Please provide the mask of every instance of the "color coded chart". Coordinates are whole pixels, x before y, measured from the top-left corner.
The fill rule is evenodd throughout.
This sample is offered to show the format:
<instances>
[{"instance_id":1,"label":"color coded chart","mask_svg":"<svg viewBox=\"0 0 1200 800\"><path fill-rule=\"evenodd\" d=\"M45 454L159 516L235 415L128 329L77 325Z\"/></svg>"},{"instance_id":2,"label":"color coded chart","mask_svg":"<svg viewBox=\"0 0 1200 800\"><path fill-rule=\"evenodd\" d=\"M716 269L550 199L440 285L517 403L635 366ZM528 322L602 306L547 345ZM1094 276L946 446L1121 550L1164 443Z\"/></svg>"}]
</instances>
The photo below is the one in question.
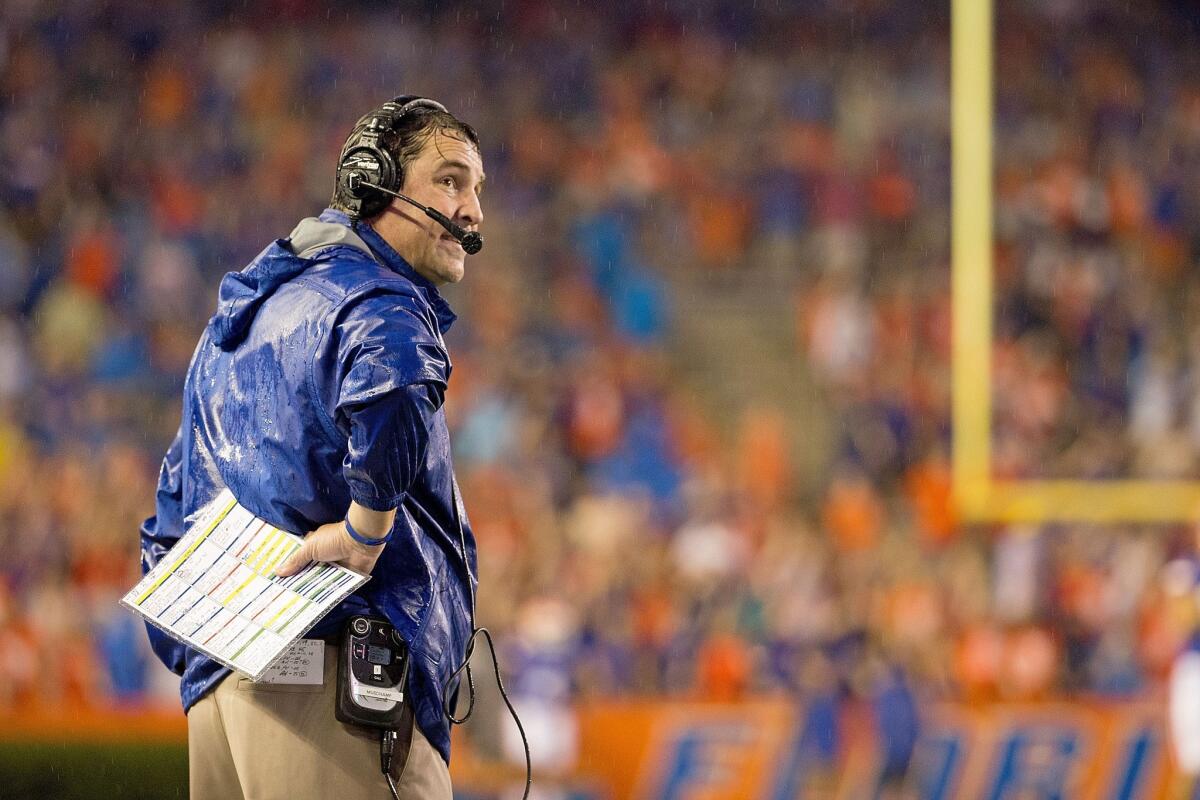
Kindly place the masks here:
<instances>
[{"instance_id":1,"label":"color coded chart","mask_svg":"<svg viewBox=\"0 0 1200 800\"><path fill-rule=\"evenodd\" d=\"M120 602L189 646L256 680L298 639L340 601L367 581L368 577L334 564L314 563L286 579L275 576L275 569L300 546L302 538L277 528L246 510L226 488L203 510L189 530L144 578Z\"/></svg>"}]
</instances>

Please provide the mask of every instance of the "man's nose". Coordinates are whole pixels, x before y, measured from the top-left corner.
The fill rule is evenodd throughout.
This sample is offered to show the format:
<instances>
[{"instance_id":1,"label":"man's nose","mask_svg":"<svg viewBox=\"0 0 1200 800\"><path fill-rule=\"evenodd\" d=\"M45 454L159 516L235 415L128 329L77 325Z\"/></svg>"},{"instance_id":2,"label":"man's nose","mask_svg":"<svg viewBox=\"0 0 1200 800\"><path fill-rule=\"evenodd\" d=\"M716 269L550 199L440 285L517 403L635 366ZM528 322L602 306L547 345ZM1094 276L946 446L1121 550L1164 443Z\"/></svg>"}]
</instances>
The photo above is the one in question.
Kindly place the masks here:
<instances>
[{"instance_id":1,"label":"man's nose","mask_svg":"<svg viewBox=\"0 0 1200 800\"><path fill-rule=\"evenodd\" d=\"M478 225L482 223L483 215L479 194L471 193L470 198L459 210L458 217L459 224L463 226Z\"/></svg>"}]
</instances>

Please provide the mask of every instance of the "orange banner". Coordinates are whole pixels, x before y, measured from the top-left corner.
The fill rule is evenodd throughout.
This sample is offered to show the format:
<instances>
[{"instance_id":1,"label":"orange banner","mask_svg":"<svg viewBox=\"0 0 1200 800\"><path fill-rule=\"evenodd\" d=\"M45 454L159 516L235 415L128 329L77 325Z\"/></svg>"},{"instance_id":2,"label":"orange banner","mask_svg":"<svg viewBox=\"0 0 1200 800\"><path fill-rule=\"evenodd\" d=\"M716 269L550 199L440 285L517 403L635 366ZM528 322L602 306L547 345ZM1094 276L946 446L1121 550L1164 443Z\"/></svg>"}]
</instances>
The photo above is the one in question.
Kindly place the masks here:
<instances>
[{"instance_id":1,"label":"orange banner","mask_svg":"<svg viewBox=\"0 0 1200 800\"><path fill-rule=\"evenodd\" d=\"M851 706L840 713L836 748L822 757L805 735L804 710L784 701L756 701L736 705L609 701L580 705L575 712L579 735L578 757L569 774L542 775L542 781L570 787L574 797L641 800L789 800L800 797L845 800L876 797L888 752L869 709ZM934 800L1016 800L1020 798L1103 798L1107 800L1137 800L1168 797L1174 776L1161 706L1149 702L1120 704L1051 703L973 707L942 703L922 712L918 738L906 773L896 778L906 797ZM490 771L466 756L456 770L461 785L494 785L502 771L511 787L516 776L512 765Z\"/></svg>"},{"instance_id":2,"label":"orange banner","mask_svg":"<svg viewBox=\"0 0 1200 800\"><path fill-rule=\"evenodd\" d=\"M800 797L845 800L874 797L887 748L867 707L845 707L837 718L836 748L821 752L806 736L805 709L783 700L764 700L735 704L646 701L591 701L572 710L578 739L572 762L536 775L542 786L570 787L572 797L605 800L793 800ZM1052 703L971 707L946 703L924 708L905 784L908 798L1005 800L1030 797L1135 800L1168 797L1174 776L1162 706L1149 702L1128 703ZM186 722L182 714L129 712L50 712L0 715L0 741L52 740L185 742ZM486 762L478 758L458 729L453 770L456 786L468 792L485 794L509 789L523 780L523 764Z\"/></svg>"}]
</instances>

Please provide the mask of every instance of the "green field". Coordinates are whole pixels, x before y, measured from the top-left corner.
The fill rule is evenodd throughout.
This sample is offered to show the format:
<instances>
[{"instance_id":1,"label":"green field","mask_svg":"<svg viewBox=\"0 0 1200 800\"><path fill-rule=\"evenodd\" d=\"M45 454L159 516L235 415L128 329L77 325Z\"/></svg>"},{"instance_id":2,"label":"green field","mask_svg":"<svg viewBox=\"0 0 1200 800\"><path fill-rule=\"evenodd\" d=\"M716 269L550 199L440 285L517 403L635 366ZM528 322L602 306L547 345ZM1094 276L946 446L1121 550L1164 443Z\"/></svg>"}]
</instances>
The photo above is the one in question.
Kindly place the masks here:
<instances>
[{"instance_id":1,"label":"green field","mask_svg":"<svg viewBox=\"0 0 1200 800\"><path fill-rule=\"evenodd\" d=\"M0 796L9 800L93 800L99 798L118 800L155 800L187 797L187 748L181 744L162 745L125 743L112 745L45 742L0 742Z\"/></svg>"}]
</instances>

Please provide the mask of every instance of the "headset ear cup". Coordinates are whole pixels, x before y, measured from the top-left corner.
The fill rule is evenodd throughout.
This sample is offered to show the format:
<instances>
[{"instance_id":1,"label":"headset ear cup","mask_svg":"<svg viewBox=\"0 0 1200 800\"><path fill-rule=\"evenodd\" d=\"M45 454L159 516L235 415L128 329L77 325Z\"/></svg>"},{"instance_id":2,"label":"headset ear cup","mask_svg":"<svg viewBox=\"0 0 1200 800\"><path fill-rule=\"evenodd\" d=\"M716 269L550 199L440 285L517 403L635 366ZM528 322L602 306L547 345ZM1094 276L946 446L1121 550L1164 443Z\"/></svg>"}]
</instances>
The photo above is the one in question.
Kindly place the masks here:
<instances>
[{"instance_id":1,"label":"headset ear cup","mask_svg":"<svg viewBox=\"0 0 1200 800\"><path fill-rule=\"evenodd\" d=\"M374 155L379 165L377 180L369 181L387 189L396 191L396 167L393 159L384 149L373 147ZM366 188L362 200L360 218L371 218L380 213L391 204L392 198L383 192L375 189Z\"/></svg>"},{"instance_id":2,"label":"headset ear cup","mask_svg":"<svg viewBox=\"0 0 1200 800\"><path fill-rule=\"evenodd\" d=\"M392 192L400 190L396 178L396 163L392 158L388 151L381 148L378 150L379 160L379 180L374 182ZM371 190L362 206L362 216L367 217L375 216L391 204L391 197L378 190Z\"/></svg>"},{"instance_id":3,"label":"headset ear cup","mask_svg":"<svg viewBox=\"0 0 1200 800\"><path fill-rule=\"evenodd\" d=\"M355 219L360 219L372 217L383 211L391 202L391 198L383 192L367 186L355 185L354 178L395 191L397 169L391 155L371 141L364 143L352 143L344 151L337 170L337 191L340 204L347 209L348 215Z\"/></svg>"}]
</instances>

